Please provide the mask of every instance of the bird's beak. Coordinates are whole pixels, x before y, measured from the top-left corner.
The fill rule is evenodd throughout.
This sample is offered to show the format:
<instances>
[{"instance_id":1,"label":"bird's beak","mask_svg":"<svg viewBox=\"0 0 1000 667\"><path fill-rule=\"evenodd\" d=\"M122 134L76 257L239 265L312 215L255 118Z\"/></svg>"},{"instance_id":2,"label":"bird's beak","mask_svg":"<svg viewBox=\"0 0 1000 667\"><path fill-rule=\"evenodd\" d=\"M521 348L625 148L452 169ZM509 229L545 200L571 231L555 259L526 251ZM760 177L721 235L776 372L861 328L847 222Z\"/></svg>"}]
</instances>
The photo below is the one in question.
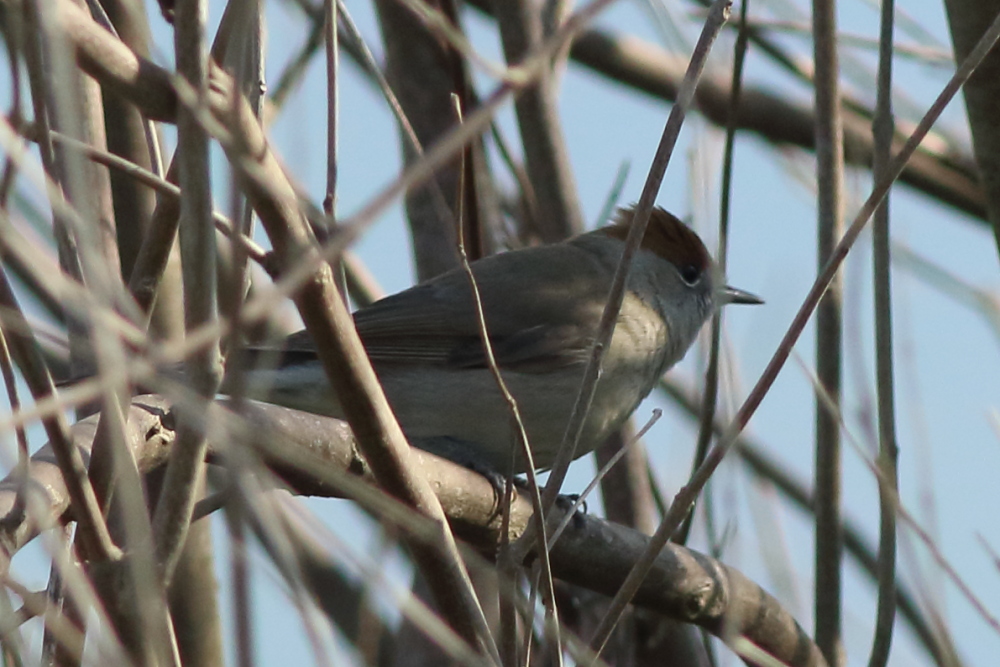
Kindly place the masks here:
<instances>
[{"instance_id":1,"label":"bird's beak","mask_svg":"<svg viewBox=\"0 0 1000 667\"><path fill-rule=\"evenodd\" d=\"M736 304L745 304L756 305L765 303L762 299L752 293L730 286L725 286L718 292L718 300L721 305Z\"/></svg>"}]
</instances>

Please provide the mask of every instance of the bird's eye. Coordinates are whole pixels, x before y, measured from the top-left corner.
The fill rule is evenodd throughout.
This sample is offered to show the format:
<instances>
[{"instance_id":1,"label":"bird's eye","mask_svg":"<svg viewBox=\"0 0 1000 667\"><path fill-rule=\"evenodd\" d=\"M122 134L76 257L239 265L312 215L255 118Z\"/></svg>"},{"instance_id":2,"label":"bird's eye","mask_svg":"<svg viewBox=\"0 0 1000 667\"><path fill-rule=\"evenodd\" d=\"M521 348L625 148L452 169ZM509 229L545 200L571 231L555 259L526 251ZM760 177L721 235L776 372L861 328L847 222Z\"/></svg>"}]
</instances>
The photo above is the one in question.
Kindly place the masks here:
<instances>
[{"instance_id":1,"label":"bird's eye","mask_svg":"<svg viewBox=\"0 0 1000 667\"><path fill-rule=\"evenodd\" d=\"M683 266L679 269L680 275L682 279L687 285L692 286L696 285L700 280L702 273L700 269L695 264L688 264Z\"/></svg>"}]
</instances>

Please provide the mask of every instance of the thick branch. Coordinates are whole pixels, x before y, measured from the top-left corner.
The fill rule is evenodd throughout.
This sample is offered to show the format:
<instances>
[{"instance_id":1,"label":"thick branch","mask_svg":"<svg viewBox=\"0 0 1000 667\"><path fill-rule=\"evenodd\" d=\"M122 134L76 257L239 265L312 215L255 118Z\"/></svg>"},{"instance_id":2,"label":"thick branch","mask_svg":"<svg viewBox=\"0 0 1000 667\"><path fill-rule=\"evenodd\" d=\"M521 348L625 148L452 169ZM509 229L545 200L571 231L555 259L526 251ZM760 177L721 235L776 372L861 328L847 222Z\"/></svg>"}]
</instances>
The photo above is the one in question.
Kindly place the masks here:
<instances>
[{"instance_id":1,"label":"thick branch","mask_svg":"<svg viewBox=\"0 0 1000 667\"><path fill-rule=\"evenodd\" d=\"M737 571L699 553L671 544L662 552L634 602L682 622L698 624L724 639L742 634L787 665L805 667L825 665L817 650L791 616L766 592ZM337 495L333 480L347 472L373 483L371 472L358 453L348 426L340 421L260 403L248 403L243 414L256 438L271 469L297 493L321 496ZM556 543L551 553L554 574L562 579L601 593L615 592L649 539L637 531L586 515ZM427 477L456 532L484 552L492 553L499 536L500 524L492 486L485 478L450 462L415 450L414 462ZM37 533L40 521L49 526L69 507L69 496L48 446L31 458L31 485L43 493L49 516L28 518L20 514L16 501L18 482L11 477L0 482L0 541L9 559ZM145 473L166 462L174 439L172 407L158 395L133 398L127 421L138 467ZM530 523L532 510L527 498L517 498L511 512L510 539L518 538ZM71 430L74 443L86 460L98 421L93 417L75 424ZM224 443L209 443L211 452Z\"/></svg>"}]
</instances>

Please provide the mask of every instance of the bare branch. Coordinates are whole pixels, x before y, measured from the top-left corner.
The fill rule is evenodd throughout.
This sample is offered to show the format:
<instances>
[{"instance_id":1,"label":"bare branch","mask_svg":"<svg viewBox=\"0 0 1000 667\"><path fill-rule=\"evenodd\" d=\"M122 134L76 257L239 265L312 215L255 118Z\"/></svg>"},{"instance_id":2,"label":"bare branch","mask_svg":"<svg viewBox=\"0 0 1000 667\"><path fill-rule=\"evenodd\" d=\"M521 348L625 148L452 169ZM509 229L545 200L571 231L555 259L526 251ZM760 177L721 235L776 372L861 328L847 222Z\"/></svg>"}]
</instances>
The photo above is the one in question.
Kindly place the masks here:
<instances>
[{"instance_id":1,"label":"bare branch","mask_svg":"<svg viewBox=\"0 0 1000 667\"><path fill-rule=\"evenodd\" d=\"M676 545L667 545L636 596L635 603L681 621L696 624L724 638L745 636L780 661L795 667L821 667L824 661L806 634L772 597L737 571L708 557ZM374 483L372 472L355 448L356 441L344 422L261 403L247 402L240 406L247 426L234 428L243 445L255 446L272 470L298 493L321 496L340 496L347 492L363 504L377 503L379 514L420 539L437 539L438 530L430 520L412 513L355 478ZM586 515L552 547L553 573L561 579L606 594L614 592L649 541L642 533ZM414 449L413 462L427 477L456 531L479 548L490 553L498 539L500 525L492 485L482 476L430 454ZM31 484L46 491L48 517L14 515L18 481L10 476L0 483L0 541L9 559L36 534L41 522L52 521L69 507L69 498L51 452L46 446L32 458ZM172 427L174 418L170 404L158 396L144 396L133 399L128 415L128 427L136 446L134 454L140 470L147 472L165 463L176 437ZM530 501L519 495L511 507L510 537L517 540L533 519ZM73 425L71 432L75 446L86 456L96 428L96 416ZM210 456L219 448L229 443L210 443Z\"/></svg>"}]
</instances>

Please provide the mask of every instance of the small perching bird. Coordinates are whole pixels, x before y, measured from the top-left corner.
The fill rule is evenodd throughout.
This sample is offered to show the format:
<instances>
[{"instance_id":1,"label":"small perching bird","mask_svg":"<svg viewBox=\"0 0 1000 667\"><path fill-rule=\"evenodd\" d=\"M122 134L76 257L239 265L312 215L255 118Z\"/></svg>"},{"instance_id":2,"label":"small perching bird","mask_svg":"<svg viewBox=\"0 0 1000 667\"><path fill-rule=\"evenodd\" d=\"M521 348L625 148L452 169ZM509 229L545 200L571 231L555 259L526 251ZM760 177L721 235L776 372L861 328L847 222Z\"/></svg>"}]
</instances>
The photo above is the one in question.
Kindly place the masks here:
<instances>
[{"instance_id":1,"label":"small perching bird","mask_svg":"<svg viewBox=\"0 0 1000 667\"><path fill-rule=\"evenodd\" d=\"M556 244L509 251L471 263L495 359L520 411L537 468L551 467L566 429L633 214L632 208L620 210L613 224ZM487 363L468 276L460 267L372 304L353 314L357 329L397 419L411 443L457 461L505 472L510 468L512 446L516 443L510 413ZM576 455L592 451L630 416L665 371L681 359L715 308L731 303L758 304L762 300L744 291L716 283L713 261L698 236L669 212L655 208L628 278L623 302ZM305 331L289 336L277 367L250 370L250 396L297 409L335 417L344 417ZM518 455L514 472L523 472L526 464Z\"/></svg>"}]
</instances>

